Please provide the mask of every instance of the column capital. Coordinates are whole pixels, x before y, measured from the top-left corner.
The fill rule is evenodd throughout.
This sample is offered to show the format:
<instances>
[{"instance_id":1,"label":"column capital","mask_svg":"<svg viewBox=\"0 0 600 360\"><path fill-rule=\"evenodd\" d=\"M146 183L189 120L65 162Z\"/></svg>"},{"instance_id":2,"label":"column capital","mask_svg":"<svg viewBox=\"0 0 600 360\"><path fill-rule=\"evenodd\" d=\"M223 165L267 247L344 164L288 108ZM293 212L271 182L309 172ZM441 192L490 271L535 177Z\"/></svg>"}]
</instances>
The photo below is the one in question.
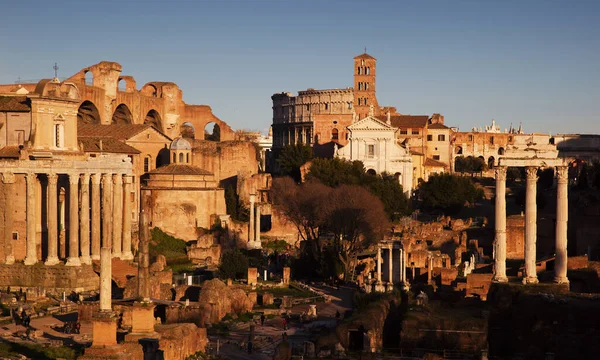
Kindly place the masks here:
<instances>
[{"instance_id":1,"label":"column capital","mask_svg":"<svg viewBox=\"0 0 600 360\"><path fill-rule=\"evenodd\" d=\"M507 167L505 166L497 166L494 169L495 173L495 177L498 181L499 180L505 181L507 177Z\"/></svg>"},{"instance_id":2,"label":"column capital","mask_svg":"<svg viewBox=\"0 0 600 360\"><path fill-rule=\"evenodd\" d=\"M132 184L133 182L133 176L131 175L125 175L123 179L123 183L128 184Z\"/></svg>"},{"instance_id":3,"label":"column capital","mask_svg":"<svg viewBox=\"0 0 600 360\"><path fill-rule=\"evenodd\" d=\"M6 173L2 173L2 182L6 184L10 184L15 182L15 174L11 172L4 172Z\"/></svg>"},{"instance_id":4,"label":"column capital","mask_svg":"<svg viewBox=\"0 0 600 360\"><path fill-rule=\"evenodd\" d=\"M80 176L81 182L84 185L89 185L90 181L90 175L89 173L85 173Z\"/></svg>"},{"instance_id":5,"label":"column capital","mask_svg":"<svg viewBox=\"0 0 600 360\"><path fill-rule=\"evenodd\" d=\"M49 173L47 174L48 182L51 185L56 185L58 182L58 178L60 176L56 173Z\"/></svg>"},{"instance_id":6,"label":"column capital","mask_svg":"<svg viewBox=\"0 0 600 360\"><path fill-rule=\"evenodd\" d=\"M33 182L37 178L37 174L32 172L29 172L25 174L26 176L26 180L28 184Z\"/></svg>"},{"instance_id":7,"label":"column capital","mask_svg":"<svg viewBox=\"0 0 600 360\"><path fill-rule=\"evenodd\" d=\"M101 182L101 174L97 173L93 174L91 174L91 181L93 185L99 185Z\"/></svg>"},{"instance_id":8,"label":"column capital","mask_svg":"<svg viewBox=\"0 0 600 360\"><path fill-rule=\"evenodd\" d=\"M113 184L118 185L118 184L122 184L123 180L123 178L122 174L114 174L113 179Z\"/></svg>"},{"instance_id":9,"label":"column capital","mask_svg":"<svg viewBox=\"0 0 600 360\"><path fill-rule=\"evenodd\" d=\"M72 185L76 185L79 184L79 180L80 174L78 173L72 173L68 174L69 179L69 183Z\"/></svg>"},{"instance_id":10,"label":"column capital","mask_svg":"<svg viewBox=\"0 0 600 360\"><path fill-rule=\"evenodd\" d=\"M250 203L254 203L256 198L256 195L253 193L249 195L249 199Z\"/></svg>"},{"instance_id":11,"label":"column capital","mask_svg":"<svg viewBox=\"0 0 600 360\"><path fill-rule=\"evenodd\" d=\"M110 173L105 173L103 174L102 175L102 184L105 186L109 184L109 183L112 184L112 174Z\"/></svg>"},{"instance_id":12,"label":"column capital","mask_svg":"<svg viewBox=\"0 0 600 360\"><path fill-rule=\"evenodd\" d=\"M526 176L527 180L532 180L537 181L538 179L537 173L538 171L538 167L533 166L529 166L527 167L526 168Z\"/></svg>"},{"instance_id":13,"label":"column capital","mask_svg":"<svg viewBox=\"0 0 600 360\"><path fill-rule=\"evenodd\" d=\"M557 169L557 182L560 183L568 183L568 166L558 166Z\"/></svg>"}]
</instances>

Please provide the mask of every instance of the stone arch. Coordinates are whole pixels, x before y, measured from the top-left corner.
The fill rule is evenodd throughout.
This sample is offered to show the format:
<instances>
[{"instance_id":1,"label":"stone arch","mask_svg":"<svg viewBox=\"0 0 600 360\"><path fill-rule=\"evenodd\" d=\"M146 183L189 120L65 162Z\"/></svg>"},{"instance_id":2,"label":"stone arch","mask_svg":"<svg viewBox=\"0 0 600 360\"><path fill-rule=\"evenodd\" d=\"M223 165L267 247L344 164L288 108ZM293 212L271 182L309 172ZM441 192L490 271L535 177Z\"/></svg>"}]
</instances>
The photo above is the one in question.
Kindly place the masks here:
<instances>
[{"instance_id":1,"label":"stone arch","mask_svg":"<svg viewBox=\"0 0 600 360\"><path fill-rule=\"evenodd\" d=\"M100 114L95 104L88 100L84 101L79 107L77 117L78 123L89 124L101 124L101 119Z\"/></svg>"},{"instance_id":2,"label":"stone arch","mask_svg":"<svg viewBox=\"0 0 600 360\"><path fill-rule=\"evenodd\" d=\"M119 104L121 105L118 105L113 114L111 123L114 124L132 124L133 122L133 118L131 112L128 107L124 104Z\"/></svg>"},{"instance_id":3,"label":"stone arch","mask_svg":"<svg viewBox=\"0 0 600 360\"><path fill-rule=\"evenodd\" d=\"M336 141L339 140L339 130L337 128L333 128L331 132L331 139L332 141Z\"/></svg>"},{"instance_id":4,"label":"stone arch","mask_svg":"<svg viewBox=\"0 0 600 360\"><path fill-rule=\"evenodd\" d=\"M501 147L498 149L498 155L504 155L505 150L503 149L505 148Z\"/></svg>"},{"instance_id":5,"label":"stone arch","mask_svg":"<svg viewBox=\"0 0 600 360\"><path fill-rule=\"evenodd\" d=\"M184 138L195 139L195 129L194 125L189 122L184 122L181 126L181 131L180 135Z\"/></svg>"},{"instance_id":6,"label":"stone arch","mask_svg":"<svg viewBox=\"0 0 600 360\"><path fill-rule=\"evenodd\" d=\"M156 157L156 168L167 165L170 163L170 152L166 145L164 148L159 151Z\"/></svg>"},{"instance_id":7,"label":"stone arch","mask_svg":"<svg viewBox=\"0 0 600 360\"><path fill-rule=\"evenodd\" d=\"M158 97L158 90L156 86L152 84L147 84L139 91L142 93L148 96L154 97Z\"/></svg>"},{"instance_id":8,"label":"stone arch","mask_svg":"<svg viewBox=\"0 0 600 360\"><path fill-rule=\"evenodd\" d=\"M215 141L219 142L221 138L220 133L220 126L215 122L210 122L205 125L204 130L204 140ZM213 124L211 132L210 130L211 124Z\"/></svg>"},{"instance_id":9,"label":"stone arch","mask_svg":"<svg viewBox=\"0 0 600 360\"><path fill-rule=\"evenodd\" d=\"M147 124L162 132L163 131L162 126L162 122L160 114L156 110L152 109L146 114L146 116L143 124Z\"/></svg>"},{"instance_id":10,"label":"stone arch","mask_svg":"<svg viewBox=\"0 0 600 360\"><path fill-rule=\"evenodd\" d=\"M119 78L117 85L117 87L118 91L125 92L127 91L127 83L125 79L121 78Z\"/></svg>"},{"instance_id":11,"label":"stone arch","mask_svg":"<svg viewBox=\"0 0 600 360\"><path fill-rule=\"evenodd\" d=\"M93 85L94 77L94 75L92 71L88 69L89 70L84 70L84 71L83 75L85 84L91 86Z\"/></svg>"},{"instance_id":12,"label":"stone arch","mask_svg":"<svg viewBox=\"0 0 600 360\"><path fill-rule=\"evenodd\" d=\"M495 158L492 156L491 155L488 159L488 160L487 164L490 169L494 167L495 162Z\"/></svg>"},{"instance_id":13,"label":"stone arch","mask_svg":"<svg viewBox=\"0 0 600 360\"><path fill-rule=\"evenodd\" d=\"M376 175L376 171L373 169L368 169L366 172L367 174L375 176Z\"/></svg>"}]
</instances>

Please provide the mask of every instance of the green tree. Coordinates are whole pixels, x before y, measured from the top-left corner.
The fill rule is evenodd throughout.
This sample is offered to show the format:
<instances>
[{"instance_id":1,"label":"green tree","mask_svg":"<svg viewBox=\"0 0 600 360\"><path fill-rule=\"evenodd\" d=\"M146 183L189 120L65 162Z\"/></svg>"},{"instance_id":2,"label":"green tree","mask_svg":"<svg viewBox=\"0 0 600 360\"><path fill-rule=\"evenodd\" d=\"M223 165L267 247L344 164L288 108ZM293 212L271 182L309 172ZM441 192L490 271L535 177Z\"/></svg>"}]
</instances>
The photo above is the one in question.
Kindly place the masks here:
<instances>
[{"instance_id":1,"label":"green tree","mask_svg":"<svg viewBox=\"0 0 600 360\"><path fill-rule=\"evenodd\" d=\"M225 188L225 197L227 214L231 216L232 219L239 221L249 221L249 211L239 199L239 197L233 187L230 185Z\"/></svg>"},{"instance_id":2,"label":"green tree","mask_svg":"<svg viewBox=\"0 0 600 360\"><path fill-rule=\"evenodd\" d=\"M289 145L284 148L277 158L277 162L280 168L281 175L292 177L296 182L300 182L302 179L300 169L300 167L313 158L313 152L310 146L302 144L297 144L295 145Z\"/></svg>"},{"instance_id":3,"label":"green tree","mask_svg":"<svg viewBox=\"0 0 600 360\"><path fill-rule=\"evenodd\" d=\"M225 250L221 256L221 263L219 269L222 277L226 279L227 278L235 279L238 278L244 278L247 274L248 269L249 265L249 261L247 257L238 250L236 249L234 250Z\"/></svg>"},{"instance_id":4,"label":"green tree","mask_svg":"<svg viewBox=\"0 0 600 360\"><path fill-rule=\"evenodd\" d=\"M445 174L435 174L430 176L428 181L421 185L420 192L423 207L427 210L440 210L447 214L455 214L461 210L465 203L473 203L483 197L483 191L475 186L471 179L444 173Z\"/></svg>"}]
</instances>

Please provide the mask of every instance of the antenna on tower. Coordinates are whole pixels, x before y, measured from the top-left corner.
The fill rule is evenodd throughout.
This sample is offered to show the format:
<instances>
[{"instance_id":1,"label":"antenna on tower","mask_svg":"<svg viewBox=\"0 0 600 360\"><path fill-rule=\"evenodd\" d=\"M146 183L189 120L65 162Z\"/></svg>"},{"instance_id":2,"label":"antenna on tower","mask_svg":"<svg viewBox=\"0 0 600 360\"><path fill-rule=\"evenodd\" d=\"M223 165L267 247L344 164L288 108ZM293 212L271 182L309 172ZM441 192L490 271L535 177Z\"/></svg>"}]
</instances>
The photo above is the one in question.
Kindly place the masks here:
<instances>
[{"instance_id":1,"label":"antenna on tower","mask_svg":"<svg viewBox=\"0 0 600 360\"><path fill-rule=\"evenodd\" d=\"M364 52L366 55L367 51L367 47L364 48Z\"/></svg>"},{"instance_id":2,"label":"antenna on tower","mask_svg":"<svg viewBox=\"0 0 600 360\"><path fill-rule=\"evenodd\" d=\"M54 77L53 82L58 83L59 81L58 76L58 72L59 68L56 62L55 63L53 67L54 71Z\"/></svg>"}]
</instances>

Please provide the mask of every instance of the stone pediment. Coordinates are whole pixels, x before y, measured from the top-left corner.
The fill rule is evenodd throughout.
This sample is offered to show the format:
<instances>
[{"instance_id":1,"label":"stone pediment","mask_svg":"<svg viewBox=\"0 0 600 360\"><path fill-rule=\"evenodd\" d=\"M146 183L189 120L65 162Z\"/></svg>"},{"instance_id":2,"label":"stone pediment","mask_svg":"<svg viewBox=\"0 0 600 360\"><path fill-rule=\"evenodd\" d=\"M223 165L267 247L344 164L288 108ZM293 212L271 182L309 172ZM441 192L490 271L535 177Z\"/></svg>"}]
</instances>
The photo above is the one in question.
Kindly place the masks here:
<instances>
[{"instance_id":1,"label":"stone pediment","mask_svg":"<svg viewBox=\"0 0 600 360\"><path fill-rule=\"evenodd\" d=\"M388 130L395 131L396 128L381 121L373 117L369 116L347 127L350 130L380 130L378 131L384 130Z\"/></svg>"}]
</instances>

